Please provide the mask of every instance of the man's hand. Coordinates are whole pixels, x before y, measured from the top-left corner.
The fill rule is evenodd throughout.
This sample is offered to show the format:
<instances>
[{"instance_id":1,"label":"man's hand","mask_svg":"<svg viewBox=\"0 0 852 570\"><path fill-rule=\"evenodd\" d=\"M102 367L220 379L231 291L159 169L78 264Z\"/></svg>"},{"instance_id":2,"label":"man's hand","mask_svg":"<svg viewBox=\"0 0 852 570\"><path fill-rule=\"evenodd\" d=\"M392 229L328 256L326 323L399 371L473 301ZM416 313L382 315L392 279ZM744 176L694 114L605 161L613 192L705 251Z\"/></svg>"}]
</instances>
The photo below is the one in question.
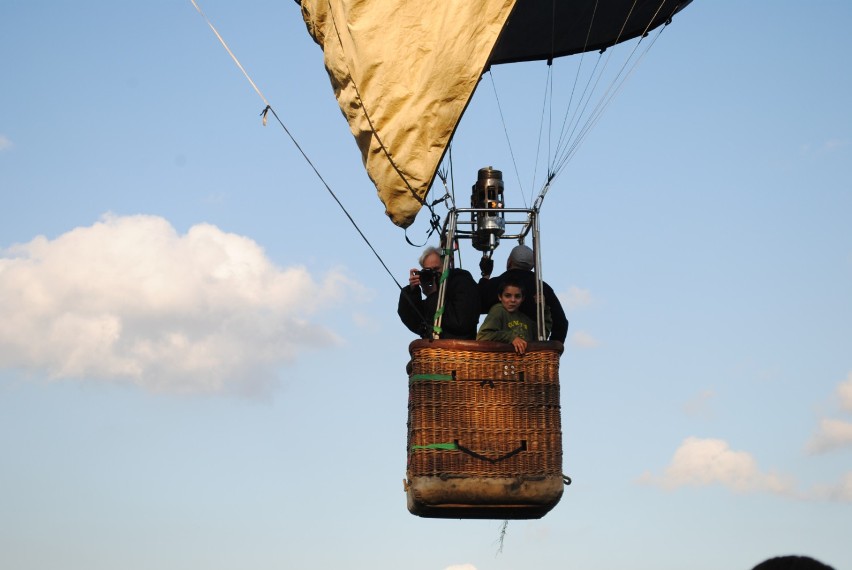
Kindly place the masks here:
<instances>
[{"instance_id":1,"label":"man's hand","mask_svg":"<svg viewBox=\"0 0 852 570\"><path fill-rule=\"evenodd\" d=\"M416 289L420 287L420 277L418 269L412 268L409 273L409 284L412 289Z\"/></svg>"},{"instance_id":2,"label":"man's hand","mask_svg":"<svg viewBox=\"0 0 852 570\"><path fill-rule=\"evenodd\" d=\"M409 274L409 284L413 291L420 288L425 296L428 296L436 291L438 284L436 279L428 282L422 282L420 274L422 270L411 268Z\"/></svg>"},{"instance_id":3,"label":"man's hand","mask_svg":"<svg viewBox=\"0 0 852 570\"><path fill-rule=\"evenodd\" d=\"M490 277L493 270L494 264L493 259L488 256L484 255L480 261L479 265L481 272L481 276L486 278Z\"/></svg>"}]
</instances>

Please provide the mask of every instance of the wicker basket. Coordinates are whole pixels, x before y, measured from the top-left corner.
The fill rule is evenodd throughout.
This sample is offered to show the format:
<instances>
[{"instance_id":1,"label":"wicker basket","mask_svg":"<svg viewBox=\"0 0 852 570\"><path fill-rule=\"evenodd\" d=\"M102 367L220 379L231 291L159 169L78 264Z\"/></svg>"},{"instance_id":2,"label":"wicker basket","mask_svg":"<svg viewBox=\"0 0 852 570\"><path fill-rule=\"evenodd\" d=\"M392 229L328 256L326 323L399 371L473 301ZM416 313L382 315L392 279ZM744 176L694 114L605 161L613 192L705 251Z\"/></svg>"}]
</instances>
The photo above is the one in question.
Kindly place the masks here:
<instances>
[{"instance_id":1,"label":"wicker basket","mask_svg":"<svg viewBox=\"0 0 852 570\"><path fill-rule=\"evenodd\" d=\"M410 344L409 388L407 494L409 512L422 517L519 519L540 518L559 502L563 488L561 428L558 366L563 347L559 342L530 343L527 353L519 356L507 343L451 340L417 340Z\"/></svg>"}]
</instances>

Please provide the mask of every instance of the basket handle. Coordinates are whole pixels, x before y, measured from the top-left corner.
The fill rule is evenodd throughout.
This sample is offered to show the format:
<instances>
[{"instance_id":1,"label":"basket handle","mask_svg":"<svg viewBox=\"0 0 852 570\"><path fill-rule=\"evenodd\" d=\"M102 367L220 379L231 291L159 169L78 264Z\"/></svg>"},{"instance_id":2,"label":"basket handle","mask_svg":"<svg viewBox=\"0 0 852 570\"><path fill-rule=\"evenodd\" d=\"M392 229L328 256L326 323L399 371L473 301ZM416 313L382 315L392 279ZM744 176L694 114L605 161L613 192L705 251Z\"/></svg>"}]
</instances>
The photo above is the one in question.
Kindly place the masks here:
<instances>
[{"instance_id":1,"label":"basket handle","mask_svg":"<svg viewBox=\"0 0 852 570\"><path fill-rule=\"evenodd\" d=\"M472 450L461 445L457 439L454 442L458 450L475 458L494 464L514 456L526 450L527 446L526 440L521 440L519 447L497 458L491 458L475 452Z\"/></svg>"},{"instance_id":2,"label":"basket handle","mask_svg":"<svg viewBox=\"0 0 852 570\"><path fill-rule=\"evenodd\" d=\"M495 382L503 382L524 383L524 372L520 370L517 374L518 378L517 380L507 380L499 378L496 379L490 378L483 379L479 381L481 387L487 386L491 388L495 388Z\"/></svg>"}]
</instances>

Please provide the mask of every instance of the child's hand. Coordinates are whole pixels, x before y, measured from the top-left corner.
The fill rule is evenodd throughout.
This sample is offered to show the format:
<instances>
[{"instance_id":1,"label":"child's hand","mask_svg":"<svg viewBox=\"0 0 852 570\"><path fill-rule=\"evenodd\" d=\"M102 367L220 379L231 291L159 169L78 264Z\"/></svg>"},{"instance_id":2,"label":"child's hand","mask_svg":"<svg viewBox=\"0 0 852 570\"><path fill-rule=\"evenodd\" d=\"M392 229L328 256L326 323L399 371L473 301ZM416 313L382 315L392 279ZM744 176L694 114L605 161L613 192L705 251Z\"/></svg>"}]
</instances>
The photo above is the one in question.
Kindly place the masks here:
<instances>
[{"instance_id":1,"label":"child's hand","mask_svg":"<svg viewBox=\"0 0 852 570\"><path fill-rule=\"evenodd\" d=\"M515 337L512 342L513 346L518 354L524 354L527 347L527 341L519 337Z\"/></svg>"}]
</instances>

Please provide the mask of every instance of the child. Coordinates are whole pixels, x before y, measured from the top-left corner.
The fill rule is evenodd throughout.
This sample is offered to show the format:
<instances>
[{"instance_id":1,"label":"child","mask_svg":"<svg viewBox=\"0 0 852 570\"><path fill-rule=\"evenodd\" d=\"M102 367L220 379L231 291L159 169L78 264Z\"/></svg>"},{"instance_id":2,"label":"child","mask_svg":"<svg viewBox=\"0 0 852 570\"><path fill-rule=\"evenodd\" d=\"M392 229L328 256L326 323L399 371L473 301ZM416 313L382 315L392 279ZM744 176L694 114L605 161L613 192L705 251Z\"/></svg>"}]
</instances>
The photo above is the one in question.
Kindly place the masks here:
<instances>
[{"instance_id":1,"label":"child","mask_svg":"<svg viewBox=\"0 0 852 570\"><path fill-rule=\"evenodd\" d=\"M524 297L522 286L516 282L509 280L505 280L500 284L498 297L499 303L493 305L489 311L478 332L477 340L488 340L511 343L518 354L524 354L529 340L536 340L536 322L528 317L519 310ZM549 333L551 324L549 307L545 307L545 339Z\"/></svg>"}]
</instances>

